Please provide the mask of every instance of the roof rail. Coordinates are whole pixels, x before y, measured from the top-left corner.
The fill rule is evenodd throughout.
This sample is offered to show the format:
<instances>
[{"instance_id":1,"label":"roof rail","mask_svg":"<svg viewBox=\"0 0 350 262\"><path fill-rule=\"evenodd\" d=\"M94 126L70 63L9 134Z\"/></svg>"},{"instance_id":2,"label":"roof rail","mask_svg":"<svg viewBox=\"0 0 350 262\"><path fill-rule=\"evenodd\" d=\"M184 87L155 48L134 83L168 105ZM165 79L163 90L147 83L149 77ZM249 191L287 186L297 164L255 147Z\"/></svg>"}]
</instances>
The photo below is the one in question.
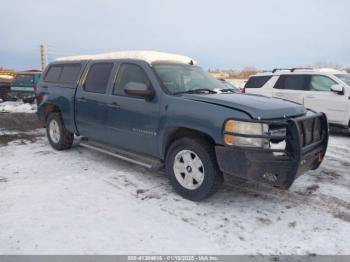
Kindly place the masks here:
<instances>
[{"instance_id":1,"label":"roof rail","mask_svg":"<svg viewBox=\"0 0 350 262\"><path fill-rule=\"evenodd\" d=\"M314 68L305 68L299 67L301 68L293 68L289 71L293 72L297 70L311 70Z\"/></svg>"},{"instance_id":2,"label":"roof rail","mask_svg":"<svg viewBox=\"0 0 350 262\"><path fill-rule=\"evenodd\" d=\"M285 70L292 70L288 68L276 68L272 70L272 73L275 73L276 71Z\"/></svg>"},{"instance_id":3,"label":"roof rail","mask_svg":"<svg viewBox=\"0 0 350 262\"><path fill-rule=\"evenodd\" d=\"M274 73L278 71L285 70L290 70L288 71L293 72L297 70L313 70L313 68L305 68L301 67L297 67L295 68L276 68L272 70L272 73Z\"/></svg>"}]
</instances>

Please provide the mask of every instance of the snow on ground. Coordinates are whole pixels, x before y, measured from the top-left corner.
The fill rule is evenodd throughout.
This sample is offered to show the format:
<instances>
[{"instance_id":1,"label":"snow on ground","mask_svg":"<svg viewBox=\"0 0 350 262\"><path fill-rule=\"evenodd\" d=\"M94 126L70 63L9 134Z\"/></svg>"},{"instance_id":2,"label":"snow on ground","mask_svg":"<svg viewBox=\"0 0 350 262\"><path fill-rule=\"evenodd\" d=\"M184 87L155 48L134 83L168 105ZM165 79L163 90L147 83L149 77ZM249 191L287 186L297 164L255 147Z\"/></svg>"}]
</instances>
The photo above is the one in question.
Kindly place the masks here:
<instances>
[{"instance_id":1,"label":"snow on ground","mask_svg":"<svg viewBox=\"0 0 350 262\"><path fill-rule=\"evenodd\" d=\"M23 103L22 101L8 101L0 103L0 112L19 113L32 113L36 112L37 109L36 104Z\"/></svg>"},{"instance_id":2,"label":"snow on ground","mask_svg":"<svg viewBox=\"0 0 350 262\"><path fill-rule=\"evenodd\" d=\"M325 161L318 170L309 172L298 179L289 191L282 191L253 183L236 180L228 177L220 191L208 200L198 203L183 199L173 191L163 173L150 171L103 154L76 146L66 151L55 151L49 145L44 135L44 130L36 131L38 141L16 140L0 147L0 254L162 254L166 253L187 254L311 254L350 254L350 197L349 154L350 138L338 136L330 138L330 146Z\"/></svg>"}]
</instances>

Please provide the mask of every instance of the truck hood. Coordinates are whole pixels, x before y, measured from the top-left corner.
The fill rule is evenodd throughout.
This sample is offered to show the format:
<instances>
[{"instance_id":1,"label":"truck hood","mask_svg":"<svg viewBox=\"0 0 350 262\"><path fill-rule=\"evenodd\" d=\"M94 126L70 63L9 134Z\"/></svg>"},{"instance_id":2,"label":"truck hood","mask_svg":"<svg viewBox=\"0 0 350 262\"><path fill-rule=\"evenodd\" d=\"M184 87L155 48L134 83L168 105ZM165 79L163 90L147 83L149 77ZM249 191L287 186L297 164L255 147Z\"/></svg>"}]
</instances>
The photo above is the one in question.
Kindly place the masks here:
<instances>
[{"instance_id":1,"label":"truck hood","mask_svg":"<svg viewBox=\"0 0 350 262\"><path fill-rule=\"evenodd\" d=\"M230 108L241 111L243 111L248 114L254 119L271 119L286 118L305 114L306 110L303 105L288 101L276 98L272 98L258 95L248 94L240 94L184 94L183 98L196 101L213 104Z\"/></svg>"}]
</instances>

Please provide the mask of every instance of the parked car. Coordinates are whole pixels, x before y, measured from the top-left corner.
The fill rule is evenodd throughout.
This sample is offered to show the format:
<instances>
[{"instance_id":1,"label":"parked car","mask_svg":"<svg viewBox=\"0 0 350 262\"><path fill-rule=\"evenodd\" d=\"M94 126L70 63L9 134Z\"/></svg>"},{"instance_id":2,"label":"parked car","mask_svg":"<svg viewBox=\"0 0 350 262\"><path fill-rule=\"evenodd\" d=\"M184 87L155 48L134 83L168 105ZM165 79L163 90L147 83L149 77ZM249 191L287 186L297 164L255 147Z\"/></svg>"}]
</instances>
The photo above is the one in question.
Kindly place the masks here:
<instances>
[{"instance_id":1,"label":"parked car","mask_svg":"<svg viewBox=\"0 0 350 262\"><path fill-rule=\"evenodd\" d=\"M324 112L327 116L328 120L331 125L337 126L350 129L350 74L345 72L332 69L295 69L275 69L271 72L261 73L251 77L249 79L245 86L245 92L290 100L302 104L307 108L320 112Z\"/></svg>"},{"instance_id":2,"label":"parked car","mask_svg":"<svg viewBox=\"0 0 350 262\"><path fill-rule=\"evenodd\" d=\"M227 91L232 90L233 92L240 93L242 92L240 88L236 87L235 85L228 81L224 79L220 78L221 79L218 79L226 88Z\"/></svg>"},{"instance_id":3,"label":"parked car","mask_svg":"<svg viewBox=\"0 0 350 262\"><path fill-rule=\"evenodd\" d=\"M40 72L19 72L13 80L11 84L11 96L12 98L21 99L25 102L29 102L31 103L34 101L35 97L35 89L39 81L41 74Z\"/></svg>"},{"instance_id":4,"label":"parked car","mask_svg":"<svg viewBox=\"0 0 350 262\"><path fill-rule=\"evenodd\" d=\"M54 149L60 150L69 149L72 145L75 134L83 137L79 145L93 149L151 169L164 168L175 191L185 198L198 201L215 192L223 180L223 173L266 183L282 188L289 188L297 177L311 169L316 169L321 163L326 151L328 139L328 126L325 114L308 111L301 105L295 103L267 97L229 92L221 92L222 84L196 65L195 61L189 57L141 50L140 52L119 52L99 55L62 58L50 64L45 71L39 85L37 100L39 117L46 129L49 142Z\"/></svg>"},{"instance_id":5,"label":"parked car","mask_svg":"<svg viewBox=\"0 0 350 262\"><path fill-rule=\"evenodd\" d=\"M10 89L11 85L11 81L13 80L13 76L6 75L0 75L0 99L4 101L7 101L9 98Z\"/></svg>"}]
</instances>

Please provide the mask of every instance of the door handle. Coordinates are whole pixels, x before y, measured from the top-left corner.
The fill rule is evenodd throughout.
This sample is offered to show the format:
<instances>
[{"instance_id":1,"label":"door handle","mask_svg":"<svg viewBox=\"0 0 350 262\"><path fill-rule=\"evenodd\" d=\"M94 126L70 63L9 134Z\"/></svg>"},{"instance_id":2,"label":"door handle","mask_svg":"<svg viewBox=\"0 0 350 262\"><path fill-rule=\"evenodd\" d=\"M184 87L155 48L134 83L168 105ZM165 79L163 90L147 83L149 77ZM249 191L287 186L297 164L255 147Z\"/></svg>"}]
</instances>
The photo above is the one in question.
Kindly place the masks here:
<instances>
[{"instance_id":1,"label":"door handle","mask_svg":"<svg viewBox=\"0 0 350 262\"><path fill-rule=\"evenodd\" d=\"M315 96L309 95L305 97L309 98L315 98Z\"/></svg>"},{"instance_id":2,"label":"door handle","mask_svg":"<svg viewBox=\"0 0 350 262\"><path fill-rule=\"evenodd\" d=\"M108 105L108 106L113 108L118 109L120 108L120 106L117 102L113 102L109 104Z\"/></svg>"},{"instance_id":3,"label":"door handle","mask_svg":"<svg viewBox=\"0 0 350 262\"><path fill-rule=\"evenodd\" d=\"M79 103L80 102L84 102L83 103L87 102L86 98L85 97L82 97L78 98Z\"/></svg>"}]
</instances>

